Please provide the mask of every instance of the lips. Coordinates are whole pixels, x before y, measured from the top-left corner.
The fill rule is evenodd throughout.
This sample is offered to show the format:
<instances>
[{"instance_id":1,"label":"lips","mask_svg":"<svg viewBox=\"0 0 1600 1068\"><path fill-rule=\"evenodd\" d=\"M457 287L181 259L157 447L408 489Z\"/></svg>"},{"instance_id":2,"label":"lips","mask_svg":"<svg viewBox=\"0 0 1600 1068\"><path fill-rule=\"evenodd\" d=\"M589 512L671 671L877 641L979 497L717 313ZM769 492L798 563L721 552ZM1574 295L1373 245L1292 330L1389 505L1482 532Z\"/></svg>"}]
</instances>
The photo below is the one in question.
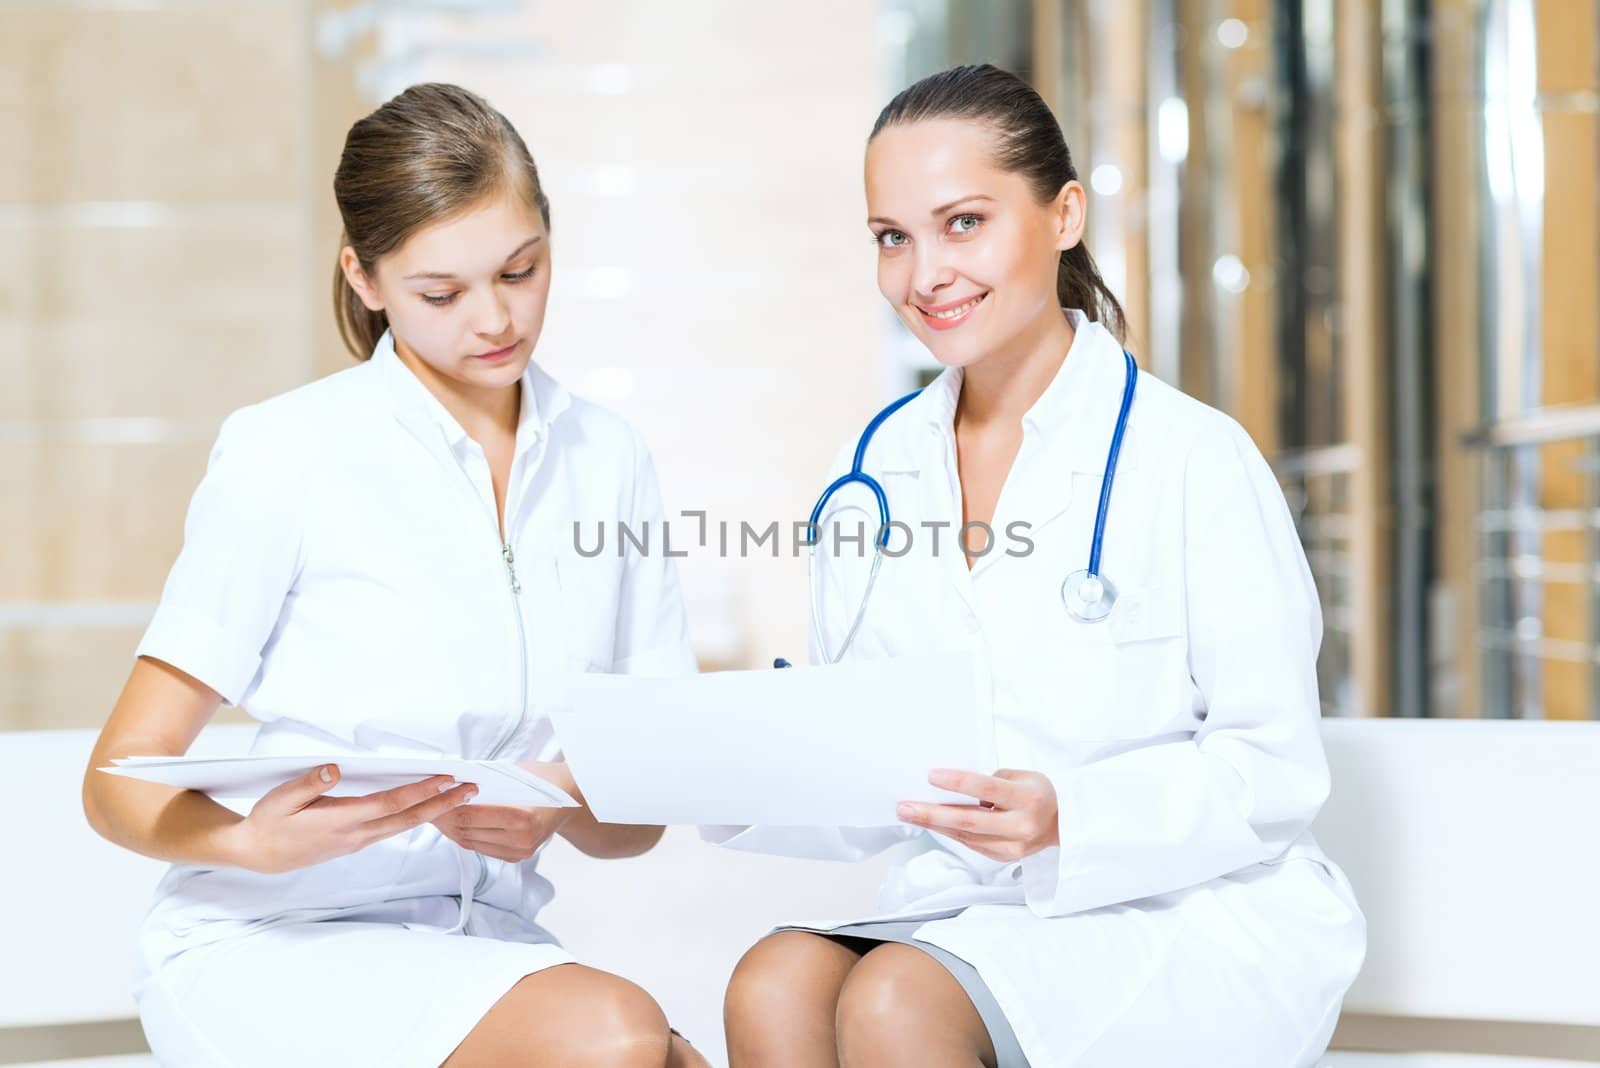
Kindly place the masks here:
<instances>
[{"instance_id":1,"label":"lips","mask_svg":"<svg viewBox=\"0 0 1600 1068\"><path fill-rule=\"evenodd\" d=\"M497 362L510 357L516 351L517 343L513 343L503 348L484 353L473 354L472 358L485 362Z\"/></svg>"},{"instance_id":2,"label":"lips","mask_svg":"<svg viewBox=\"0 0 1600 1068\"><path fill-rule=\"evenodd\" d=\"M916 306L918 312L925 324L935 330L949 330L965 322L987 297L987 292L969 297L935 306Z\"/></svg>"}]
</instances>

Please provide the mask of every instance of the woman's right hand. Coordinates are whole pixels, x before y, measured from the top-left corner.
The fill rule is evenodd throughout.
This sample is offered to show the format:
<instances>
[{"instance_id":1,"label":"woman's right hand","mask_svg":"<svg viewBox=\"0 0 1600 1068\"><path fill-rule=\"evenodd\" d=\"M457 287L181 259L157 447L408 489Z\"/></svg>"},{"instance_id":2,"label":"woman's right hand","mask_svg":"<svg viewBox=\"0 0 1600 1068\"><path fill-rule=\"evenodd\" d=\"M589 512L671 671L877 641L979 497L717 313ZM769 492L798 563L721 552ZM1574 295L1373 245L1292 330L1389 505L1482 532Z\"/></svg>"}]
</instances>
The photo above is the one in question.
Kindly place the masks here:
<instances>
[{"instance_id":1,"label":"woman's right hand","mask_svg":"<svg viewBox=\"0 0 1600 1068\"><path fill-rule=\"evenodd\" d=\"M359 851L367 846L437 818L470 800L478 791L473 783L457 783L450 776L440 775L400 787L360 796L344 797L323 796L340 780L338 766L323 765L272 789L259 800L247 816L231 829L239 866L267 875L295 870Z\"/></svg>"}]
</instances>

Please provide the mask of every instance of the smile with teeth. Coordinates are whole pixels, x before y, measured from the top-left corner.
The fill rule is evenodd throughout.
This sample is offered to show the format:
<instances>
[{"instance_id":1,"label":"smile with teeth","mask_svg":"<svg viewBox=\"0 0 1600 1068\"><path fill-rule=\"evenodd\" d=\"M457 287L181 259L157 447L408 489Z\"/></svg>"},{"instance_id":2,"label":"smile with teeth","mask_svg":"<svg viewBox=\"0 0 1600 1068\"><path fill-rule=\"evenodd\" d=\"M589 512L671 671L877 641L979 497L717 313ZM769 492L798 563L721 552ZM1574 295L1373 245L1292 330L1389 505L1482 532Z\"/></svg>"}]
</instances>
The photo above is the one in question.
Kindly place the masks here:
<instances>
[{"instance_id":1,"label":"smile with teeth","mask_svg":"<svg viewBox=\"0 0 1600 1068\"><path fill-rule=\"evenodd\" d=\"M953 328L963 322L987 296L986 292L957 305L934 309L917 306L917 310L923 317L928 326L936 330L945 330Z\"/></svg>"},{"instance_id":2,"label":"smile with teeth","mask_svg":"<svg viewBox=\"0 0 1600 1068\"><path fill-rule=\"evenodd\" d=\"M978 296L956 308L936 313L930 312L924 312L938 319L947 320L959 318L975 307L984 297Z\"/></svg>"}]
</instances>

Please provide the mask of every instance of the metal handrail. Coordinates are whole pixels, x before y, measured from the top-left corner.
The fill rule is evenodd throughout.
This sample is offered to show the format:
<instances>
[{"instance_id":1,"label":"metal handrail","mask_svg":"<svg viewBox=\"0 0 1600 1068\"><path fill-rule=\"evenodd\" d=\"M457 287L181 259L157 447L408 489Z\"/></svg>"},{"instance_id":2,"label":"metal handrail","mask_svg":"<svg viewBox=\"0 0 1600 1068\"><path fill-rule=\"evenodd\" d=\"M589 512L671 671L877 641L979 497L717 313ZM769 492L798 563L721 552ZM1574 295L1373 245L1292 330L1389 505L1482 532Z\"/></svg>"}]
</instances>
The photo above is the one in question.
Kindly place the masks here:
<instances>
[{"instance_id":1,"label":"metal handrail","mask_svg":"<svg viewBox=\"0 0 1600 1068\"><path fill-rule=\"evenodd\" d=\"M1479 512L1474 521L1475 528L1481 532L1548 531L1579 531L1600 528L1600 509L1562 508L1545 509L1524 507L1488 509Z\"/></svg>"},{"instance_id":2,"label":"metal handrail","mask_svg":"<svg viewBox=\"0 0 1600 1068\"><path fill-rule=\"evenodd\" d=\"M1339 504L1325 512L1308 506L1312 483L1351 477L1360 470L1362 456L1360 447L1351 443L1302 449L1279 455L1270 464L1289 499L1309 568L1316 579L1325 636L1317 667L1325 714L1350 714L1355 711L1341 695L1349 692L1351 646L1357 627L1349 602L1338 592L1348 585L1354 565L1347 545L1355 531L1354 518Z\"/></svg>"},{"instance_id":3,"label":"metal handrail","mask_svg":"<svg viewBox=\"0 0 1600 1068\"><path fill-rule=\"evenodd\" d=\"M1512 696L1513 672L1519 662L1538 673L1537 661L1552 660L1587 665L1589 715L1600 720L1600 404L1549 406L1463 435L1462 445L1481 454L1483 498L1474 522L1480 547L1473 575L1479 589L1480 617L1476 643L1485 654L1482 682L1485 708L1517 704ZM1530 450L1564 443L1580 444L1582 455L1569 466L1582 476L1583 500L1575 507L1541 508L1516 491ZM1518 602L1542 601L1545 587L1564 584L1584 587L1587 621L1581 640L1519 633L1511 617L1529 610ZM1557 531L1580 532L1585 553L1582 562L1549 562L1530 555L1528 539L1542 541L1545 534Z\"/></svg>"},{"instance_id":4,"label":"metal handrail","mask_svg":"<svg viewBox=\"0 0 1600 1068\"><path fill-rule=\"evenodd\" d=\"M1336 445L1308 448L1280 455L1271 464L1275 474L1280 478L1329 476L1353 473L1360 466L1361 454L1359 446L1353 443L1344 443Z\"/></svg>"},{"instance_id":5,"label":"metal handrail","mask_svg":"<svg viewBox=\"0 0 1600 1068\"><path fill-rule=\"evenodd\" d=\"M1536 410L1521 417L1478 428L1464 435L1461 440L1465 447L1473 449L1502 449L1550 443L1566 440L1600 437L1600 405L1572 405L1568 406L1552 406Z\"/></svg>"}]
</instances>

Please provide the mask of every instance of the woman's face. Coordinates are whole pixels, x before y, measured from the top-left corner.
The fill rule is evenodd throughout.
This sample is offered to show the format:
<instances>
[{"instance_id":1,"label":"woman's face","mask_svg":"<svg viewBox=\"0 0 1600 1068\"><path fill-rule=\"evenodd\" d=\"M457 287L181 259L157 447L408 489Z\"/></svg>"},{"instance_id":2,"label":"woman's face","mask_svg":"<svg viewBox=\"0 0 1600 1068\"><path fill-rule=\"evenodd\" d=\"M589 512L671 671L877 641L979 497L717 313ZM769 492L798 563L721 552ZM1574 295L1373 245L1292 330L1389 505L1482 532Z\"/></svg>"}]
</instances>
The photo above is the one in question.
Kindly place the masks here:
<instances>
[{"instance_id":1,"label":"woman's face","mask_svg":"<svg viewBox=\"0 0 1600 1068\"><path fill-rule=\"evenodd\" d=\"M868 145L865 169L868 224L878 246L878 287L905 324L942 365L967 366L1030 335L1049 316L1059 316L1055 279L1061 252L1078 243L1083 227L1084 193L1079 183L1069 182L1055 199L1041 205L1026 179L993 165L993 135L986 124L941 118L885 128Z\"/></svg>"},{"instance_id":2,"label":"woman's face","mask_svg":"<svg viewBox=\"0 0 1600 1068\"><path fill-rule=\"evenodd\" d=\"M430 370L458 386L478 389L509 387L522 376L542 329L550 284L549 234L537 209L510 192L488 200L462 214L417 230L397 249L380 258L371 274L361 272L350 248L340 258L358 294L369 308L385 310L401 357L414 357Z\"/></svg>"}]
</instances>

